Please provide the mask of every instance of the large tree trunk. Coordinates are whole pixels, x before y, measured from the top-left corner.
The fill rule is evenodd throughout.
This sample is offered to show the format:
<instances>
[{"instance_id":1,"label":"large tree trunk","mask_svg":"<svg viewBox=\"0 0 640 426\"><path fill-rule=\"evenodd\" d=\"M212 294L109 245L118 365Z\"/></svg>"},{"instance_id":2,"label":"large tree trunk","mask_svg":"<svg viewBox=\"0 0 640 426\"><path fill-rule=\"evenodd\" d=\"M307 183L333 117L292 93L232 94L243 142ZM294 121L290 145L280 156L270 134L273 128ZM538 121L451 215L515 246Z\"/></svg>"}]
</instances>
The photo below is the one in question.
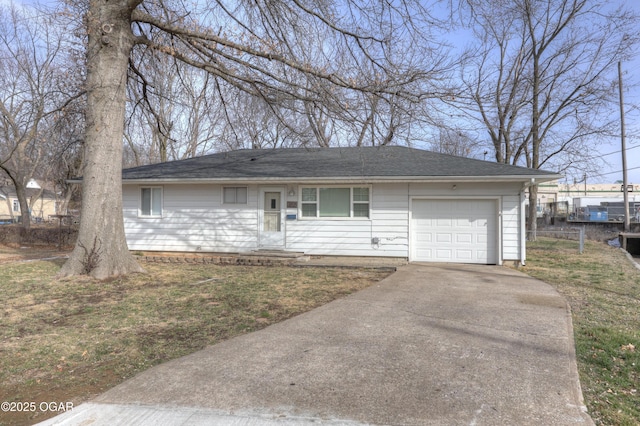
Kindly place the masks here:
<instances>
[{"instance_id":1,"label":"large tree trunk","mask_svg":"<svg viewBox=\"0 0 640 426\"><path fill-rule=\"evenodd\" d=\"M87 60L87 103L83 178L82 211L79 233L75 249L59 273L60 277L74 275L87 274L99 279L104 279L133 272L144 272L129 251L125 239L122 209L122 186L121 182L127 69L130 54L134 41L130 23L132 9L136 6L125 0L92 0L87 18L89 33Z\"/></svg>"},{"instance_id":2,"label":"large tree trunk","mask_svg":"<svg viewBox=\"0 0 640 426\"><path fill-rule=\"evenodd\" d=\"M11 181L14 187L20 208L20 221L23 227L28 230L30 229L30 212L29 205L26 194L26 179L24 177L14 173L9 169L3 168L4 171ZM12 219L15 219L13 206L7 197L7 202Z\"/></svg>"},{"instance_id":3,"label":"large tree trunk","mask_svg":"<svg viewBox=\"0 0 640 426\"><path fill-rule=\"evenodd\" d=\"M31 222L30 207L27 199L25 187L16 183L15 188L20 207L21 221L23 227L29 231Z\"/></svg>"}]
</instances>

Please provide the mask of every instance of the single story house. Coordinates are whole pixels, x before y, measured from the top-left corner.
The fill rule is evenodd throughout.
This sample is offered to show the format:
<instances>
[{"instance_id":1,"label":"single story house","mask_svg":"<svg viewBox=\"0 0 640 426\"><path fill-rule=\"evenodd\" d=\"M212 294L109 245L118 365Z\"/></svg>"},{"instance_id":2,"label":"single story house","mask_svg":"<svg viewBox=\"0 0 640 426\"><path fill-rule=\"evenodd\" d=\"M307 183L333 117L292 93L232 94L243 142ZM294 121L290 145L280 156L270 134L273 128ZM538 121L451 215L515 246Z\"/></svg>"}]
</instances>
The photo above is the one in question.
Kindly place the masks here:
<instances>
[{"instance_id":1,"label":"single story house","mask_svg":"<svg viewBox=\"0 0 640 426\"><path fill-rule=\"evenodd\" d=\"M30 205L31 217L34 222L48 220L50 215L56 214L57 204L57 198L54 192L46 189L41 189L39 185L32 179L26 189L26 193L27 199ZM0 223L13 223L18 221L21 216L21 210L16 191L13 186L0 186Z\"/></svg>"},{"instance_id":2,"label":"single story house","mask_svg":"<svg viewBox=\"0 0 640 426\"><path fill-rule=\"evenodd\" d=\"M127 169L123 170L123 210L126 236L130 250L196 252L243 252L263 249L302 252L309 255L380 256L406 258L410 261L498 264L508 261L525 262L525 190L529 185L555 180L561 176L555 173L448 155L400 146L338 148L241 150Z\"/></svg>"}]
</instances>

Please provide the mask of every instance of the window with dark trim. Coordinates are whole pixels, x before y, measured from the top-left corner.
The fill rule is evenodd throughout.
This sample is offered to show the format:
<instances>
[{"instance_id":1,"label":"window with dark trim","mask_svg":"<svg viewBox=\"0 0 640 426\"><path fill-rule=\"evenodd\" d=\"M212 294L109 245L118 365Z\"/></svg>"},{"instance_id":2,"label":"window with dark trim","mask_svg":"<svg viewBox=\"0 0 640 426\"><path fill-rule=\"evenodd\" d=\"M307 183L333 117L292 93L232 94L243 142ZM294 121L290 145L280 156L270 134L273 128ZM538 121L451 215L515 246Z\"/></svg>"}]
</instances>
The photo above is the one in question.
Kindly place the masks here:
<instances>
[{"instance_id":1,"label":"window with dark trim","mask_svg":"<svg viewBox=\"0 0 640 426\"><path fill-rule=\"evenodd\" d=\"M247 199L248 199L247 195L248 191L247 192L247 187L223 187L223 204L247 204Z\"/></svg>"}]
</instances>

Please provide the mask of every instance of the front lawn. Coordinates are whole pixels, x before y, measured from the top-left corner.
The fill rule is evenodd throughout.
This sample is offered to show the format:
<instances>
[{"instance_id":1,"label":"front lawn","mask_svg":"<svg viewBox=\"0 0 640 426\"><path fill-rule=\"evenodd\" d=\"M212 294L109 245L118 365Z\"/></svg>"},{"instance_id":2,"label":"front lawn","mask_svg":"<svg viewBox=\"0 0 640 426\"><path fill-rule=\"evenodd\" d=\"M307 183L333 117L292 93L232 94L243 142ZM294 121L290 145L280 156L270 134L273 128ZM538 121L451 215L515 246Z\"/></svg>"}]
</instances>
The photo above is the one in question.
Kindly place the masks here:
<instances>
[{"instance_id":1,"label":"front lawn","mask_svg":"<svg viewBox=\"0 0 640 426\"><path fill-rule=\"evenodd\" d=\"M636 269L626 257L623 251L598 242L587 241L583 255L578 253L576 241L541 239L527 244L527 265L521 270L554 286L567 300L571 305L581 385L589 413L598 425L640 425L640 396L638 392L640 385L640 270Z\"/></svg>"},{"instance_id":2,"label":"front lawn","mask_svg":"<svg viewBox=\"0 0 640 426\"><path fill-rule=\"evenodd\" d=\"M60 281L52 280L63 260L54 259L47 261L0 264L0 401L36 403L36 409L21 413L0 413L0 424L31 424L53 416L57 412L40 410L42 402L71 403L77 405L154 365L198 350L206 346L293 316L370 285L386 276L389 272L319 268L249 267L184 264L145 264L149 273L106 282L82 278ZM528 262L521 270L554 286L571 304L581 385L589 413L598 425L640 425L640 271L631 264L622 251L600 243L587 241L584 254L578 254L576 242L542 239L528 244Z\"/></svg>"},{"instance_id":3,"label":"front lawn","mask_svg":"<svg viewBox=\"0 0 640 426\"><path fill-rule=\"evenodd\" d=\"M68 402L75 406L152 366L196 351L239 334L250 332L309 310L377 282L390 273L370 270L276 267L253 267L175 264L145 264L148 275L137 274L107 282L100 282L86 277L57 281L53 279L64 259L44 261L0 264L0 401L12 403L11 407L25 412L0 412L0 424L32 424L57 414L51 409L66 409Z\"/></svg>"}]
</instances>

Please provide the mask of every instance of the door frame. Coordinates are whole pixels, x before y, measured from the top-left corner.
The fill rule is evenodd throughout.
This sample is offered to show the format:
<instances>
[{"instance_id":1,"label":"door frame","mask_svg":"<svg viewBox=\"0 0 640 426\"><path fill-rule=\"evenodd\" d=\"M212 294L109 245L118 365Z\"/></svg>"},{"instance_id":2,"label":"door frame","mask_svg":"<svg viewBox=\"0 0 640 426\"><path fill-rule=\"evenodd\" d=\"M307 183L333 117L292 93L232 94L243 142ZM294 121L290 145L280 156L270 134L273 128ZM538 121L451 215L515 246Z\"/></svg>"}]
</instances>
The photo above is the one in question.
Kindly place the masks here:
<instances>
[{"instance_id":1,"label":"door frame","mask_svg":"<svg viewBox=\"0 0 640 426\"><path fill-rule=\"evenodd\" d=\"M258 235L258 247L261 249L269 249L282 250L286 248L286 223L285 219L286 213L286 187L278 186L260 186L258 193L258 225L257 229ZM280 193L280 227L281 239L275 244L271 240L264 238L264 225L265 193L269 192L276 192Z\"/></svg>"}]
</instances>

